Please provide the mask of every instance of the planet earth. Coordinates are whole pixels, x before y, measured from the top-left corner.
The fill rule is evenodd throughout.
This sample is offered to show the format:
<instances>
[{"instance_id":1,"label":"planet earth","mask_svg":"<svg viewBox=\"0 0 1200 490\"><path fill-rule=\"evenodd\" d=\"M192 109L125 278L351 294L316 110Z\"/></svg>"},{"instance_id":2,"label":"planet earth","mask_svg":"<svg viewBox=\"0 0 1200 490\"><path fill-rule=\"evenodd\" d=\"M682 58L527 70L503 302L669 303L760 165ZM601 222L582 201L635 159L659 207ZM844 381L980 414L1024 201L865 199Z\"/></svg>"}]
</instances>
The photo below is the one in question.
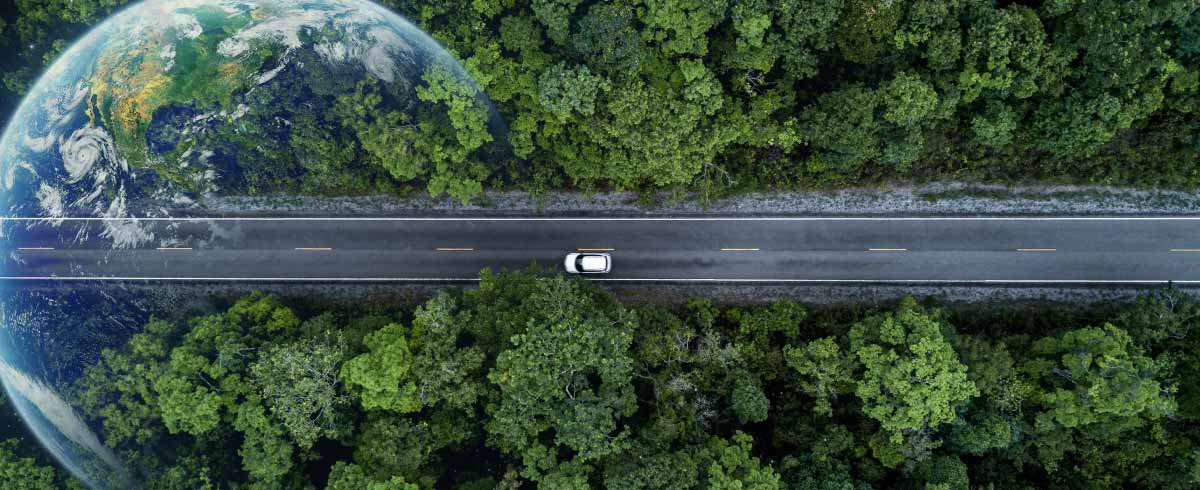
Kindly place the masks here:
<instances>
[{"instance_id":1,"label":"planet earth","mask_svg":"<svg viewBox=\"0 0 1200 490\"><path fill-rule=\"evenodd\" d=\"M99 241L115 249L147 246L167 239L153 234L141 218L174 215L212 196L277 194L338 195L393 190L406 185L429 185L447 192L469 192L491 171L478 155L489 142L500 141L498 115L463 67L428 35L398 15L367 0L151 0L128 7L87 33L49 67L11 118L0 143L0 272L25 258L17 248L30 240L31 223L62 223L65 218L105 218L51 238L62 242ZM124 457L105 446L103 430L85 421L68 387L105 346L120 345L158 308L141 299L98 287L45 285L39 288L20 281L0 280L0 379L30 429L61 464L92 487L116 487L128 484Z\"/></svg>"}]
</instances>

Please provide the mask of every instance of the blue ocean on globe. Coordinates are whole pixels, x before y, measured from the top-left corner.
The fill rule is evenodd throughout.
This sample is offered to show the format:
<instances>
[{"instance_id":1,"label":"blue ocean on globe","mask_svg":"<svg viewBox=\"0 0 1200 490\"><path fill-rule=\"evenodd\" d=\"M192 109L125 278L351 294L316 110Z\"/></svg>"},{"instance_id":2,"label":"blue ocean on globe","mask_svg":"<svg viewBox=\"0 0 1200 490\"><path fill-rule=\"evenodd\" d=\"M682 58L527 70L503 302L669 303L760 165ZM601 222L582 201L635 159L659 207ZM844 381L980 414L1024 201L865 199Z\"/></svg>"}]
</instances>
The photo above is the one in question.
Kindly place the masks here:
<instances>
[{"instance_id":1,"label":"blue ocean on globe","mask_svg":"<svg viewBox=\"0 0 1200 490\"><path fill-rule=\"evenodd\" d=\"M33 433L63 466L93 488L117 488L136 485L138 470L105 442L105 430L80 409L76 384L84 367L97 361L103 349L121 345L152 317L180 307L115 283L20 277L13 265L67 257L72 247L127 249L170 245L173 237L153 232L146 219L195 214L196 203L214 195L324 194L372 189L416 175L402 154L386 162L365 162L345 154L344 135L353 134L358 142L405 135L404 131L437 131L445 116L418 93L433 80L475 86L461 65L435 41L399 15L366 0L153 0L129 6L78 40L43 74L7 125L0 146L0 273L0 380ZM234 232L213 224L213 243ZM498 119L481 92L475 97ZM378 134L378 127L395 128L394 134ZM81 264L77 276L88 277L86 264Z\"/></svg>"}]
</instances>

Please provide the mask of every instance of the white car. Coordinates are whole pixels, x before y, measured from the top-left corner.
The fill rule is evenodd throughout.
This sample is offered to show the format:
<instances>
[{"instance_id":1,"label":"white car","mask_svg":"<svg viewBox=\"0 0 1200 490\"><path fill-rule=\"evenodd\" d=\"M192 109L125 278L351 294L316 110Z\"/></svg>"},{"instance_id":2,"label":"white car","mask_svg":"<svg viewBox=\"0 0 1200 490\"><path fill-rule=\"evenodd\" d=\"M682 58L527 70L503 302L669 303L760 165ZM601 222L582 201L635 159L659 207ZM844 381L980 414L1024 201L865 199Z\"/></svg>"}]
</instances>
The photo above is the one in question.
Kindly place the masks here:
<instances>
[{"instance_id":1,"label":"white car","mask_svg":"<svg viewBox=\"0 0 1200 490\"><path fill-rule=\"evenodd\" d=\"M568 253L564 261L564 267L568 273L577 274L604 274L610 272L611 268L611 256L607 253Z\"/></svg>"}]
</instances>

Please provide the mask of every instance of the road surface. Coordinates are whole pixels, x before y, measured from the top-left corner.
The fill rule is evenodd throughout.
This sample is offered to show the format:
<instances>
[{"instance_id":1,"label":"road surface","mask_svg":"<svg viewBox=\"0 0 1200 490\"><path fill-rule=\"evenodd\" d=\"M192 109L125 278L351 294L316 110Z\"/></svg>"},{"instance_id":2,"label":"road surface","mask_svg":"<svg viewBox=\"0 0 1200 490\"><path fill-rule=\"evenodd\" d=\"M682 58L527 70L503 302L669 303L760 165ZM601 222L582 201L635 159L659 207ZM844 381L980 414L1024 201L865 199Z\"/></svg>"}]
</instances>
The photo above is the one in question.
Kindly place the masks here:
<instances>
[{"instance_id":1,"label":"road surface","mask_svg":"<svg viewBox=\"0 0 1200 490\"><path fill-rule=\"evenodd\" d=\"M112 240L103 236L103 219L69 219L56 222L8 217L7 258L2 278L9 280L409 281L476 281L480 269L521 269L534 263L560 270L563 254L578 250L609 251L613 256L613 273L595 279L623 281L714 282L1098 283L1200 283L1200 218L1167 218L232 218L142 219L137 224L153 238L134 247L113 249Z\"/></svg>"}]
</instances>

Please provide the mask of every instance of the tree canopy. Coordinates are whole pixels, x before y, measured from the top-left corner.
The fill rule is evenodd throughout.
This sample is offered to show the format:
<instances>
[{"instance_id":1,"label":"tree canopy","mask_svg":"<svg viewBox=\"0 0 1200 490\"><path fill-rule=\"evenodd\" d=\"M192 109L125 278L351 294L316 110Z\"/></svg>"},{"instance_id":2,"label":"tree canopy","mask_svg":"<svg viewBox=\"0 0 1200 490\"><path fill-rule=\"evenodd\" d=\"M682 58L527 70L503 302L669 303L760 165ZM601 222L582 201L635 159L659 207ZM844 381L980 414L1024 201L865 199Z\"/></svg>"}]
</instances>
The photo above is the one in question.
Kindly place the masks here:
<instances>
[{"instance_id":1,"label":"tree canopy","mask_svg":"<svg viewBox=\"0 0 1200 490\"><path fill-rule=\"evenodd\" d=\"M1200 301L1169 288L1120 306L1038 310L941 307L911 298L884 307L809 307L795 302L719 307L702 298L674 307L621 302L591 282L561 276L483 271L479 288L443 290L424 302L320 307L255 293L212 313L154 320L121 347L104 351L70 390L72 401L148 488L212 487L434 489L438 488L801 489L936 488L1187 488L1200 484L1200 406L1195 375ZM34 488L55 476L28 460L4 456L0 468Z\"/></svg>"},{"instance_id":2,"label":"tree canopy","mask_svg":"<svg viewBox=\"0 0 1200 490\"><path fill-rule=\"evenodd\" d=\"M1200 11L1193 0L1092 0L1004 2L989 0L821 0L817 1L571 0L500 1L382 0L445 44L480 86L458 83L444 66L431 66L419 83L420 110L408 112L389 108L376 87L364 86L329 114L358 114L347 128L320 112L293 114L295 147L263 146L262 158L287 156L304 178L294 182L269 168L252 168L242 191L353 193L397 190L414 183L465 201L486 188L681 189L723 192L855 185L879 180L976 179L995 181L1030 180L1193 188L1200 183ZM12 108L39 73L74 37L128 0L19 1L0 24L5 106ZM484 162L482 148L493 140L478 91L488 94L509 128L502 142L513 154ZM221 134L227 139L271 137L251 127L246 135ZM319 85L339 88L342 82L330 74Z\"/></svg>"}]
</instances>

